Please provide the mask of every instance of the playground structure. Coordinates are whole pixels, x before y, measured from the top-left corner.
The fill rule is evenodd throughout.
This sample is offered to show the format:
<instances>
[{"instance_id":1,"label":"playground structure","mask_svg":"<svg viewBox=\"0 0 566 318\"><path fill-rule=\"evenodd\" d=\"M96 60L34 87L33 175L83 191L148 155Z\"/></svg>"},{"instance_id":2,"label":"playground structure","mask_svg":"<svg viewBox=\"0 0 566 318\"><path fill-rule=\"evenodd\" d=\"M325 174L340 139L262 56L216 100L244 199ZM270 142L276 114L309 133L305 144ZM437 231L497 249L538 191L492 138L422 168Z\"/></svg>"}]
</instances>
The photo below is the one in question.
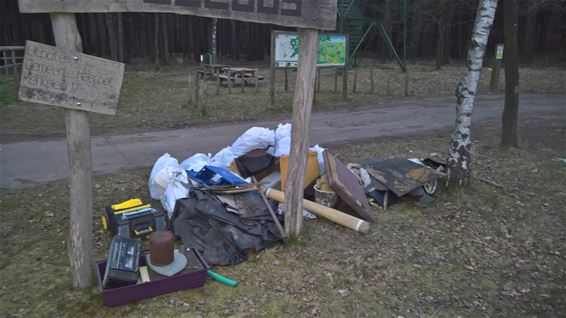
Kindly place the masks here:
<instances>
[{"instance_id":1,"label":"playground structure","mask_svg":"<svg viewBox=\"0 0 566 318\"><path fill-rule=\"evenodd\" d=\"M363 44L368 39L370 39L374 32L378 31L381 35L390 53L399 65L402 71L406 73L407 23L407 9L406 0L396 0L397 8L402 21L403 31L403 46L400 55L394 46L383 24L389 21L381 21L365 16L360 5L358 0L338 0L338 31L341 33L347 33L349 37L348 49L349 53L348 58L348 64L354 64L356 55Z\"/></svg>"}]
</instances>

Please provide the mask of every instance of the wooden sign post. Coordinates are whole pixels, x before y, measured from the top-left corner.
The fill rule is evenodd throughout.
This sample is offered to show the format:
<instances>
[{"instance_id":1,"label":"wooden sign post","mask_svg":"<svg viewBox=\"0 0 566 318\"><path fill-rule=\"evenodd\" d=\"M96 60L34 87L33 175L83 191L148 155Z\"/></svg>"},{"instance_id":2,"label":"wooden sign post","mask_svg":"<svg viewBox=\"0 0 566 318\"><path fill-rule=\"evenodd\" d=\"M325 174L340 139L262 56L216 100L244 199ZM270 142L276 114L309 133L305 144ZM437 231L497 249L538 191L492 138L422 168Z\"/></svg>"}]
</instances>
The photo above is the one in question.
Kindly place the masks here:
<instances>
[{"instance_id":1,"label":"wooden sign post","mask_svg":"<svg viewBox=\"0 0 566 318\"><path fill-rule=\"evenodd\" d=\"M303 218L303 199L304 179L306 172L307 157L309 144L309 127L314 93L317 65L316 60L318 48L318 30L310 29L299 29L299 41L300 45L299 56L299 62L293 103L292 122L291 147L289 159L289 165L288 177L285 189L286 198L285 221L285 229L288 236L293 237L298 235L302 232Z\"/></svg>"},{"instance_id":2,"label":"wooden sign post","mask_svg":"<svg viewBox=\"0 0 566 318\"><path fill-rule=\"evenodd\" d=\"M66 13L52 13L51 18L54 35L57 47L42 44L29 41L26 44L19 93L20 100L68 108L65 119L70 173L70 225L68 246L72 281L75 287L84 288L90 286L92 282L92 165L90 132L87 111L114 115L116 111L124 72L124 64L81 54L82 46L74 14Z\"/></svg>"}]
</instances>

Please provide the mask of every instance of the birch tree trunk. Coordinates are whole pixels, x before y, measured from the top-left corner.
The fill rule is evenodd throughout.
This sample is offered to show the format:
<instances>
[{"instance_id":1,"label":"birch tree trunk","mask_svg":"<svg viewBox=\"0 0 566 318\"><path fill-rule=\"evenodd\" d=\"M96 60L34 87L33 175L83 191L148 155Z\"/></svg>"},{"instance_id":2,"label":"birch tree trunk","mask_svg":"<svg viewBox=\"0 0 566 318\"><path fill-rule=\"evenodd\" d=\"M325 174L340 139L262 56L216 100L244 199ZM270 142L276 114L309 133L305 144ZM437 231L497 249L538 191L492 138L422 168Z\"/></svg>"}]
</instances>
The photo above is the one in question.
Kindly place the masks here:
<instances>
[{"instance_id":1,"label":"birch tree trunk","mask_svg":"<svg viewBox=\"0 0 566 318\"><path fill-rule=\"evenodd\" d=\"M211 22L210 47L210 53L212 54L213 58L213 59L212 63L216 63L217 55L217 31L218 19L214 18L213 18Z\"/></svg>"},{"instance_id":2,"label":"birch tree trunk","mask_svg":"<svg viewBox=\"0 0 566 318\"><path fill-rule=\"evenodd\" d=\"M490 30L493 22L497 5L497 0L480 0L472 33L472 37L468 52L467 65L467 72L460 81L456 89L457 104L456 107L456 121L454 131L452 135L448 161L448 183L456 181L460 187L469 185L471 174L471 133L470 129L471 123L471 117L483 62L484 55Z\"/></svg>"}]
</instances>

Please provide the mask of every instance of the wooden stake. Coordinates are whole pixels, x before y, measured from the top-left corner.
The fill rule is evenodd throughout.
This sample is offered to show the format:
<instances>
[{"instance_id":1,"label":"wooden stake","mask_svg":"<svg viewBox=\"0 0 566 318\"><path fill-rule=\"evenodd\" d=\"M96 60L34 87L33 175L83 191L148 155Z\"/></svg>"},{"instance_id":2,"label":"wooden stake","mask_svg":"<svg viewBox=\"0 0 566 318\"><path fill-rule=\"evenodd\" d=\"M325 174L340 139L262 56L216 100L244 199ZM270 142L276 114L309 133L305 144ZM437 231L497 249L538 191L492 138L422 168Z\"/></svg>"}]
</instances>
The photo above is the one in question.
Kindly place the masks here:
<instances>
[{"instance_id":1,"label":"wooden stake","mask_svg":"<svg viewBox=\"0 0 566 318\"><path fill-rule=\"evenodd\" d=\"M259 75L258 76L258 71L257 67L254 71L255 77L254 83L255 87L255 91L257 94L258 90L258 79L259 81L258 77Z\"/></svg>"},{"instance_id":2,"label":"wooden stake","mask_svg":"<svg viewBox=\"0 0 566 318\"><path fill-rule=\"evenodd\" d=\"M348 69L347 64L346 64L343 70L342 79L342 85L343 83L342 92L342 96L345 101L347 99L348 87Z\"/></svg>"},{"instance_id":3,"label":"wooden stake","mask_svg":"<svg viewBox=\"0 0 566 318\"><path fill-rule=\"evenodd\" d=\"M193 81L192 76L189 72L188 79L188 99L190 105L191 103L191 106L194 102L193 94L194 92Z\"/></svg>"},{"instance_id":4,"label":"wooden stake","mask_svg":"<svg viewBox=\"0 0 566 318\"><path fill-rule=\"evenodd\" d=\"M409 73L407 72L405 72L405 95L403 96L408 97L409 95Z\"/></svg>"},{"instance_id":5,"label":"wooden stake","mask_svg":"<svg viewBox=\"0 0 566 318\"><path fill-rule=\"evenodd\" d=\"M300 48L299 57L299 63L297 75L293 105L292 124L291 147L289 159L289 170L285 190L286 195L285 228L287 234L292 237L300 234L303 225L302 220L304 179L306 172L306 166L308 154L309 138L309 129L313 98L316 72L316 60L319 34L318 30L299 28L299 35Z\"/></svg>"},{"instance_id":6,"label":"wooden stake","mask_svg":"<svg viewBox=\"0 0 566 318\"><path fill-rule=\"evenodd\" d=\"M320 92L321 90L321 69L319 68L317 68L317 92Z\"/></svg>"},{"instance_id":7,"label":"wooden stake","mask_svg":"<svg viewBox=\"0 0 566 318\"><path fill-rule=\"evenodd\" d=\"M19 83L19 73L17 67L16 54L16 50L12 50L11 53L11 58L13 66L13 73L16 85L16 87Z\"/></svg>"},{"instance_id":8,"label":"wooden stake","mask_svg":"<svg viewBox=\"0 0 566 318\"><path fill-rule=\"evenodd\" d=\"M354 76L352 92L355 94L357 91L357 85L358 71L358 67L355 67L354 70Z\"/></svg>"},{"instance_id":9,"label":"wooden stake","mask_svg":"<svg viewBox=\"0 0 566 318\"><path fill-rule=\"evenodd\" d=\"M246 82L245 79L245 75L243 71L241 72L240 73L240 81L241 89L241 93L245 93L244 87Z\"/></svg>"},{"instance_id":10,"label":"wooden stake","mask_svg":"<svg viewBox=\"0 0 566 318\"><path fill-rule=\"evenodd\" d=\"M275 89L276 91L275 84L276 79L275 56L275 40L273 32L272 31L271 38L271 53L270 57L271 63L271 71L270 92L270 103L272 107L275 105Z\"/></svg>"},{"instance_id":11,"label":"wooden stake","mask_svg":"<svg viewBox=\"0 0 566 318\"><path fill-rule=\"evenodd\" d=\"M232 86L233 82L232 84L231 70L232 69L228 68L227 72L228 84L227 82L228 86L228 91L230 95L232 92Z\"/></svg>"},{"instance_id":12,"label":"wooden stake","mask_svg":"<svg viewBox=\"0 0 566 318\"><path fill-rule=\"evenodd\" d=\"M216 95L217 97L220 93L220 77L218 72L216 75Z\"/></svg>"},{"instance_id":13,"label":"wooden stake","mask_svg":"<svg viewBox=\"0 0 566 318\"><path fill-rule=\"evenodd\" d=\"M198 72L196 73L195 74L195 92L194 99L195 105L197 105L198 106L200 94L200 80Z\"/></svg>"},{"instance_id":14,"label":"wooden stake","mask_svg":"<svg viewBox=\"0 0 566 318\"><path fill-rule=\"evenodd\" d=\"M334 92L337 93L338 85L338 78L337 71L338 73L338 68L334 68L336 69L333 69L334 73Z\"/></svg>"},{"instance_id":15,"label":"wooden stake","mask_svg":"<svg viewBox=\"0 0 566 318\"><path fill-rule=\"evenodd\" d=\"M284 68L284 80L285 78L284 88L287 93L288 89L288 68Z\"/></svg>"},{"instance_id":16,"label":"wooden stake","mask_svg":"<svg viewBox=\"0 0 566 318\"><path fill-rule=\"evenodd\" d=\"M93 227L92 206L92 165L90 131L87 113L83 111L66 110L66 128L70 173L70 219L69 240L68 244L69 250L70 268L73 287L86 288L92 284L92 231ZM82 45L76 22L75 15L70 13L51 13L51 19L56 45L66 50L82 52Z\"/></svg>"},{"instance_id":17,"label":"wooden stake","mask_svg":"<svg viewBox=\"0 0 566 318\"><path fill-rule=\"evenodd\" d=\"M370 92L372 95L375 91L374 73L374 69L372 66L370 69Z\"/></svg>"}]
</instances>

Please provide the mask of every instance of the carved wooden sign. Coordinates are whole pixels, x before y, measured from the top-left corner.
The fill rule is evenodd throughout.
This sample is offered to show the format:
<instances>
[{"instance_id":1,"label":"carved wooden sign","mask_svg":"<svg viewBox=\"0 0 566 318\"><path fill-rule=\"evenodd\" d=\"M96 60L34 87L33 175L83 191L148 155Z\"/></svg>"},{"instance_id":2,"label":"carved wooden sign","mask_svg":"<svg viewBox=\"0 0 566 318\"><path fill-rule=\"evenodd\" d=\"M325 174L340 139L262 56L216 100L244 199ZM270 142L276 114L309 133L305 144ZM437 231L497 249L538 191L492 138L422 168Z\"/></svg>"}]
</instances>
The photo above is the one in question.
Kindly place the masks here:
<instances>
[{"instance_id":1,"label":"carved wooden sign","mask_svg":"<svg viewBox=\"0 0 566 318\"><path fill-rule=\"evenodd\" d=\"M56 12L156 12L183 14L224 19L229 19L252 22L276 24L283 26L334 30L336 25L337 0L64 0L19 0L20 12L25 13Z\"/></svg>"},{"instance_id":2,"label":"carved wooden sign","mask_svg":"<svg viewBox=\"0 0 566 318\"><path fill-rule=\"evenodd\" d=\"M25 101L63 107L73 109L112 115L116 113L124 70L124 64L76 52L67 52L55 47L27 40L25 49L19 93L19 98Z\"/></svg>"}]
</instances>

